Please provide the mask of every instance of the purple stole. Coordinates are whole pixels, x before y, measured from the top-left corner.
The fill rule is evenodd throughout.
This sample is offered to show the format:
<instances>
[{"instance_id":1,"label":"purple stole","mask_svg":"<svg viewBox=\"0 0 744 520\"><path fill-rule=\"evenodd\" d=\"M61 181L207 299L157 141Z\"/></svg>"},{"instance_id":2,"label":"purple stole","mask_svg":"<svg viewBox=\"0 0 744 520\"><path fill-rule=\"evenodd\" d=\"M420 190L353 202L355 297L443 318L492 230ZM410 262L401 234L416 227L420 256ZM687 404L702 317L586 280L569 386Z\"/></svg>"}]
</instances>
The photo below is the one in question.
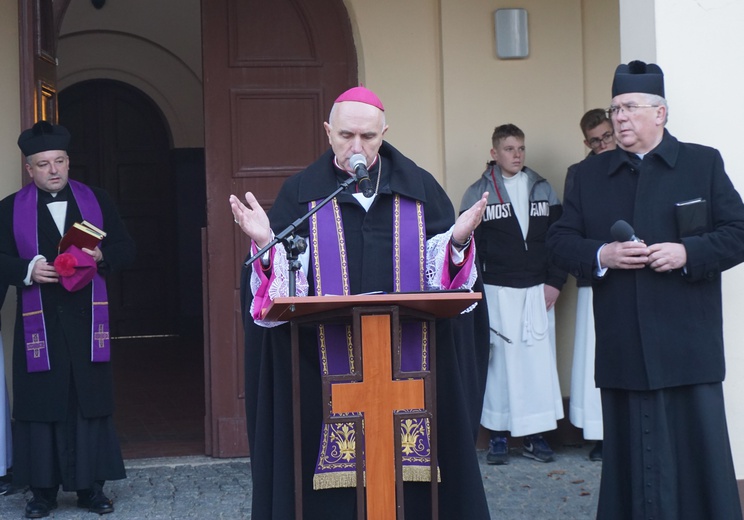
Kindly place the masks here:
<instances>
[{"instance_id":1,"label":"purple stole","mask_svg":"<svg viewBox=\"0 0 744 520\"><path fill-rule=\"evenodd\" d=\"M35 283L21 288L22 312L27 368L27 372L41 372L51 370L41 295L40 285ZM14 203L13 226L15 240L20 257L31 259L39 254L38 241L38 218L37 209L38 189L32 182L20 190L16 195ZM102 275L98 272L92 282L92 303L91 362L108 362L110 358L108 307L106 284ZM70 180L69 185L84 219L103 229L103 219L100 206L92 190L83 184Z\"/></svg>"},{"instance_id":2,"label":"purple stole","mask_svg":"<svg viewBox=\"0 0 744 520\"><path fill-rule=\"evenodd\" d=\"M350 295L345 238L338 200L334 200L314 214L310 221L310 254L316 295ZM423 206L421 202L395 195L393 207L393 253L394 287L395 292L425 290L426 236ZM313 483L314 489L323 489L356 486L356 442L363 442L362 432L356 431L355 424L344 419L358 419L360 414L332 414L329 421L324 421ZM404 481L431 481L430 463L429 422L424 418L406 418L401 425L401 451ZM347 375L355 372L355 360L353 355L351 326L340 324L320 324L317 329L321 372L323 376ZM427 323L407 322L401 324L401 370L406 371L428 371L428 338ZM318 201L309 203L311 209Z\"/></svg>"}]
</instances>

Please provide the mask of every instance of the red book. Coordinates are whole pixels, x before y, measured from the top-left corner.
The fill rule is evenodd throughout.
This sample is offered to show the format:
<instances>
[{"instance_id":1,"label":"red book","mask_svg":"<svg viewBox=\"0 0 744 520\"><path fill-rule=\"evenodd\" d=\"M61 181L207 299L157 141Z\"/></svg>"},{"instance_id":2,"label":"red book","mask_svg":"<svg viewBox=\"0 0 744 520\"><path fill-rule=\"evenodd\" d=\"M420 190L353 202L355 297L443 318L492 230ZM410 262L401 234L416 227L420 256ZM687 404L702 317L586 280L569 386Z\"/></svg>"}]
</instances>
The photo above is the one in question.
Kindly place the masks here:
<instances>
[{"instance_id":1,"label":"red book","mask_svg":"<svg viewBox=\"0 0 744 520\"><path fill-rule=\"evenodd\" d=\"M82 223L74 223L61 239L58 248L59 253L65 252L72 244L81 249L86 248L92 250L96 248L107 234L104 231L84 220Z\"/></svg>"}]
</instances>

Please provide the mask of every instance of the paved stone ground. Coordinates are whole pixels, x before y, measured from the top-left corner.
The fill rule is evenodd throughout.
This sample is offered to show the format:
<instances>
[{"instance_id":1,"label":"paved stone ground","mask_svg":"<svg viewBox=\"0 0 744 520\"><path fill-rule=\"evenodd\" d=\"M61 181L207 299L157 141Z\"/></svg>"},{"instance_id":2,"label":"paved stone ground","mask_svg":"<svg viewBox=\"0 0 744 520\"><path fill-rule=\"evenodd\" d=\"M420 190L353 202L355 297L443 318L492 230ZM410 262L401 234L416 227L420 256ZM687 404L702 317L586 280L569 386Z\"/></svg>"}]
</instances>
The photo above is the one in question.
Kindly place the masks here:
<instances>
[{"instance_id":1,"label":"paved stone ground","mask_svg":"<svg viewBox=\"0 0 744 520\"><path fill-rule=\"evenodd\" d=\"M520 450L511 449L509 464L502 466L490 466L485 463L486 451L478 452L492 520L550 520L559 519L582 520L595 520L601 470L601 463L587 460L591 445L582 448L572 447L556 449L556 460L550 463L542 463L523 457Z\"/></svg>"},{"instance_id":2,"label":"paved stone ground","mask_svg":"<svg viewBox=\"0 0 744 520\"><path fill-rule=\"evenodd\" d=\"M250 510L251 482L248 459L213 459L205 457L185 457L168 459L126 460L127 480L106 483L105 491L114 500L116 511L104 518L111 520L117 518L130 520L149 519L251 519ZM518 450L512 450L509 464L504 466L489 466L485 464L485 452L479 452L484 482L492 518L502 520L546 520L561 519L582 520L595 518L601 463L590 462L587 457L589 448L566 447L557 451L556 461L545 464L522 457ZM76 508L76 494L59 492L59 508L53 511L51 519L96 519L93 514ZM0 519L24 519L23 511L30 492L0 498Z\"/></svg>"}]
</instances>

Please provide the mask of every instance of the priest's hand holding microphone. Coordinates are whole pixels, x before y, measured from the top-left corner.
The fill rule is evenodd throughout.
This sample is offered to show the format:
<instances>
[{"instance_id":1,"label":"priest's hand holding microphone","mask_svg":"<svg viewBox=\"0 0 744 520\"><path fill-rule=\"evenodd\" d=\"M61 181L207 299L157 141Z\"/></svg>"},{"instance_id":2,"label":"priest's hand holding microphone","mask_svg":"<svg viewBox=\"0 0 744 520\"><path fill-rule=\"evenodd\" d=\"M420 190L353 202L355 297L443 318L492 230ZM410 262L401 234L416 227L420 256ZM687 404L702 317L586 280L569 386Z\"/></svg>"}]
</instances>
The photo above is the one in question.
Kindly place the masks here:
<instances>
[{"instance_id":1,"label":"priest's hand holding microphone","mask_svg":"<svg viewBox=\"0 0 744 520\"><path fill-rule=\"evenodd\" d=\"M615 269L641 269L647 266L657 272L667 272L685 267L687 260L686 250L682 243L664 242L648 245L641 239L636 236L632 227L625 220L618 220L611 228L611 232L615 241L607 244L601 248L599 255L600 267Z\"/></svg>"}]
</instances>

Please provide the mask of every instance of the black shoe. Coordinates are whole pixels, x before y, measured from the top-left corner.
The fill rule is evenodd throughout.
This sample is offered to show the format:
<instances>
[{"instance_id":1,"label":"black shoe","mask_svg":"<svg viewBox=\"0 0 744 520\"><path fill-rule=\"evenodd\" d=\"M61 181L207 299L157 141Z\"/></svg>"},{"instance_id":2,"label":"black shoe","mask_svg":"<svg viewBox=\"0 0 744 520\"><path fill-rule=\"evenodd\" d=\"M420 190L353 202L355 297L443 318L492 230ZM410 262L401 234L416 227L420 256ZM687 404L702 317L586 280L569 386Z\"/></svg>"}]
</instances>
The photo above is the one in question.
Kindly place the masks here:
<instances>
[{"instance_id":1,"label":"black shoe","mask_svg":"<svg viewBox=\"0 0 744 520\"><path fill-rule=\"evenodd\" d=\"M84 495L78 494L77 507L86 509L90 512L101 515L110 513L114 511L113 502L101 491L94 492L92 491Z\"/></svg>"},{"instance_id":2,"label":"black shoe","mask_svg":"<svg viewBox=\"0 0 744 520\"><path fill-rule=\"evenodd\" d=\"M600 440L595 443L595 445L592 449L589 454L589 460L594 461L603 461L602 450L603 446L603 442Z\"/></svg>"},{"instance_id":3,"label":"black shoe","mask_svg":"<svg viewBox=\"0 0 744 520\"><path fill-rule=\"evenodd\" d=\"M25 517L34 519L46 517L50 515L50 511L57 508L57 501L55 500L50 501L39 496L33 496L27 503L25 509Z\"/></svg>"},{"instance_id":4,"label":"black shoe","mask_svg":"<svg viewBox=\"0 0 744 520\"><path fill-rule=\"evenodd\" d=\"M523 456L542 462L550 462L554 460L554 453L548 444L540 434L529 435L524 438L523 443Z\"/></svg>"},{"instance_id":5,"label":"black shoe","mask_svg":"<svg viewBox=\"0 0 744 520\"><path fill-rule=\"evenodd\" d=\"M489 449L486 456L487 465L504 465L508 464L508 445L506 437L491 437L489 444Z\"/></svg>"}]
</instances>

